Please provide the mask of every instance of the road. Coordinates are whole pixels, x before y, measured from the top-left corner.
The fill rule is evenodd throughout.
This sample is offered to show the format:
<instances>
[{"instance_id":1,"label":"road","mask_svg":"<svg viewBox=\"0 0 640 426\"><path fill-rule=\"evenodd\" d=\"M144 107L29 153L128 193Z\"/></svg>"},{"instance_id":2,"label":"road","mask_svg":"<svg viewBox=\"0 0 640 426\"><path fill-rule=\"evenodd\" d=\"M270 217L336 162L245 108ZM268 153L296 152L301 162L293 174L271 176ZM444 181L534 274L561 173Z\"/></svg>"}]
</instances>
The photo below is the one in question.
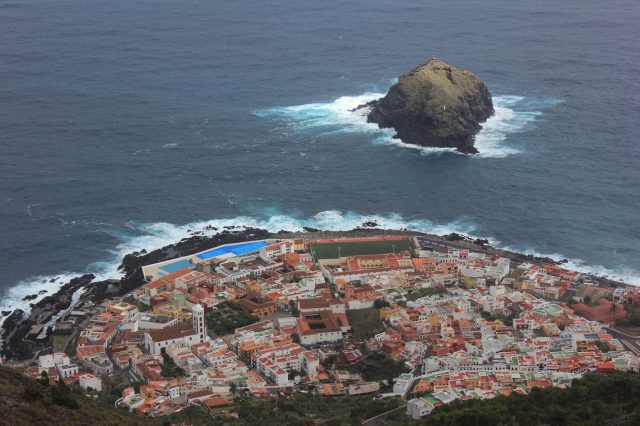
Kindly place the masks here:
<instances>
[{"instance_id":1,"label":"road","mask_svg":"<svg viewBox=\"0 0 640 426\"><path fill-rule=\"evenodd\" d=\"M636 355L640 356L640 343L639 345L640 339L636 336L632 336L628 334L622 332L610 327L606 327L607 331L615 338L621 341L624 346L630 350Z\"/></svg>"}]
</instances>

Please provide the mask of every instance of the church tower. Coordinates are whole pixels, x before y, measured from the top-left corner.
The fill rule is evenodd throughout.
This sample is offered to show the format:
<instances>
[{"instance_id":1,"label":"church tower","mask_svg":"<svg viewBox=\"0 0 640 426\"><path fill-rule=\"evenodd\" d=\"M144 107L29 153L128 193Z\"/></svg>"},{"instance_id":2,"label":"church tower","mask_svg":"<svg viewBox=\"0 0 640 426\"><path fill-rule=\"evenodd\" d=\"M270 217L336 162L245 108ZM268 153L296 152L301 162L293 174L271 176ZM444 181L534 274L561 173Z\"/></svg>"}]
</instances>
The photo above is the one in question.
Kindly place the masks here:
<instances>
[{"instance_id":1,"label":"church tower","mask_svg":"<svg viewBox=\"0 0 640 426\"><path fill-rule=\"evenodd\" d=\"M195 304L192 309L192 326L195 332L197 333L199 341L201 342L205 340L206 328L204 324L204 311L203 307L199 304Z\"/></svg>"}]
</instances>

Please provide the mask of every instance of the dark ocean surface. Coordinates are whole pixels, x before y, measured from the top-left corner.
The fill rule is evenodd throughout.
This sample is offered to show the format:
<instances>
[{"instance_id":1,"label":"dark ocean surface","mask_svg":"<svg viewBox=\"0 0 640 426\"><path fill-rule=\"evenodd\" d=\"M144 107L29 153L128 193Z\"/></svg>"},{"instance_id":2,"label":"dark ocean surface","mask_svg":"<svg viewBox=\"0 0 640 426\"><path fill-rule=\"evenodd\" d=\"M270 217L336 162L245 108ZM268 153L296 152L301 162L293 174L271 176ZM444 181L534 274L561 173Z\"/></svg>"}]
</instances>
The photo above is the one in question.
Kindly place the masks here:
<instances>
[{"instance_id":1,"label":"dark ocean surface","mask_svg":"<svg viewBox=\"0 0 640 426\"><path fill-rule=\"evenodd\" d=\"M566 0L561 2L368 0L364 1L225 1L201 0L169 1L110 0L4 1L0 1L0 287L5 293L1 304L17 307L22 296L44 289L52 291L67 277L85 271L113 277L119 258L130 250L163 246L204 225L256 225L275 230L305 226L347 230L371 218L388 227L405 227L439 233L458 231L489 238L499 246L571 259L570 266L640 282L640 4L634 0ZM433 56L474 72L491 87L497 112L478 137L479 156L465 156L447 151L416 149L398 143L347 109L384 93L396 77Z\"/></svg>"}]
</instances>

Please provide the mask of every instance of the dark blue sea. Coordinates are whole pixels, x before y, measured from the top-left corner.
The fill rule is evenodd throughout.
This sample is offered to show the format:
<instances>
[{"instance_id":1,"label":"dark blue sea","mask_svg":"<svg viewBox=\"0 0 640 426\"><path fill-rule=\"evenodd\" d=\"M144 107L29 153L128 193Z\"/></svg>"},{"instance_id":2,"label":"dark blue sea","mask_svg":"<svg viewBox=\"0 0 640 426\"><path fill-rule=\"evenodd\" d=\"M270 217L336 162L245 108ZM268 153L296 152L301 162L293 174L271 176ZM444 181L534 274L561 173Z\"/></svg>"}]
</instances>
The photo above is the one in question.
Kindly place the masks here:
<instances>
[{"instance_id":1,"label":"dark blue sea","mask_svg":"<svg viewBox=\"0 0 640 426\"><path fill-rule=\"evenodd\" d=\"M87 270L102 278L117 276L116 267L123 253L142 248L156 248L181 238L204 225L254 225L274 230L299 228L350 229L369 219L389 228L403 227L436 233L461 232L488 239L502 247L570 259L570 266L640 284L640 4L635 0L582 0L515 2L510 0L456 1L375 0L361 1L185 0L181 1L101 0L0 0L0 287L4 292L2 304L17 307L20 297L41 290L52 291L67 278ZM383 95L396 77L434 56L475 73L492 89L496 111L476 140L480 155L466 156L444 150L416 149L393 140L391 132L378 130L349 108Z\"/></svg>"}]
</instances>

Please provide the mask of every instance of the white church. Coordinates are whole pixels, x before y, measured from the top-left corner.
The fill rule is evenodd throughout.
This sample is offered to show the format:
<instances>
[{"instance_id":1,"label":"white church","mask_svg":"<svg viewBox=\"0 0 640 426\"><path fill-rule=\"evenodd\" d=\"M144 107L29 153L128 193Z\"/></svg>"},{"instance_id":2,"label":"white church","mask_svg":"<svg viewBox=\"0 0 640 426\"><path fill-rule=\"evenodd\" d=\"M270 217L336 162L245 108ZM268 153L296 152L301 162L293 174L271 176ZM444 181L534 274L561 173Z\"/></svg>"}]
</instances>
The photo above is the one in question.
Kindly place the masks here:
<instances>
[{"instance_id":1,"label":"white church","mask_svg":"<svg viewBox=\"0 0 640 426\"><path fill-rule=\"evenodd\" d=\"M145 347L150 353L157 354L161 354L163 349L173 345L185 345L190 346L208 340L206 328L204 321L204 310L201 305L197 304L192 307L192 318L191 322L187 321L165 328L156 330L147 330L145 333L144 343Z\"/></svg>"}]
</instances>

